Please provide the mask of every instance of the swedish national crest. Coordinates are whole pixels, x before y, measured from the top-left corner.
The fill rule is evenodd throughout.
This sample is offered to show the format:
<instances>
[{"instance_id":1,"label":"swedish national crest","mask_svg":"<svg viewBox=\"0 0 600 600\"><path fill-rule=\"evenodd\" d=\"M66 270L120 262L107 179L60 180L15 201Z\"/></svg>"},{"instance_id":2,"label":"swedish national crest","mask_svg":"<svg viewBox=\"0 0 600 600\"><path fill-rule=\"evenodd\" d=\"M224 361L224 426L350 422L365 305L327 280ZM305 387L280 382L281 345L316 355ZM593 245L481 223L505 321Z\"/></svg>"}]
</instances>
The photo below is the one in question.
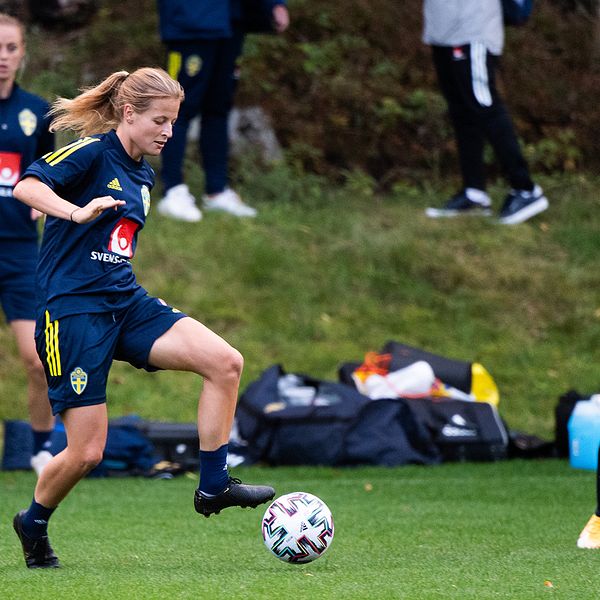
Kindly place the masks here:
<instances>
[{"instance_id":1,"label":"swedish national crest","mask_svg":"<svg viewBox=\"0 0 600 600\"><path fill-rule=\"evenodd\" d=\"M19 124L24 134L29 137L34 133L37 126L37 117L30 109L26 108L20 112L18 116Z\"/></svg>"},{"instance_id":2,"label":"swedish national crest","mask_svg":"<svg viewBox=\"0 0 600 600\"><path fill-rule=\"evenodd\" d=\"M70 379L71 385L73 389L77 395L81 395L86 387L88 380L88 376L86 372L80 367L76 367L70 374Z\"/></svg>"}]
</instances>

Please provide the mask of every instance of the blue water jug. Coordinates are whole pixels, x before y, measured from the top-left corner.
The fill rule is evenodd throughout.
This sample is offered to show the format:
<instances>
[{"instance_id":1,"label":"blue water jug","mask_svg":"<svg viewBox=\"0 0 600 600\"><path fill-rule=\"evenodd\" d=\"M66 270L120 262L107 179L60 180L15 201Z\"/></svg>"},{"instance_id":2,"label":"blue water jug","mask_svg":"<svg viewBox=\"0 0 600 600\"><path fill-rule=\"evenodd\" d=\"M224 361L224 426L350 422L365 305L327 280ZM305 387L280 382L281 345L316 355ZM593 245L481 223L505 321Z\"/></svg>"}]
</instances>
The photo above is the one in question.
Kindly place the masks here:
<instances>
[{"instance_id":1,"label":"blue water jug","mask_svg":"<svg viewBox=\"0 0 600 600\"><path fill-rule=\"evenodd\" d=\"M600 395L594 395L588 400L583 400L576 403L568 423L569 445L570 466L583 469L596 470L598 461L598 449L600 442Z\"/></svg>"}]
</instances>

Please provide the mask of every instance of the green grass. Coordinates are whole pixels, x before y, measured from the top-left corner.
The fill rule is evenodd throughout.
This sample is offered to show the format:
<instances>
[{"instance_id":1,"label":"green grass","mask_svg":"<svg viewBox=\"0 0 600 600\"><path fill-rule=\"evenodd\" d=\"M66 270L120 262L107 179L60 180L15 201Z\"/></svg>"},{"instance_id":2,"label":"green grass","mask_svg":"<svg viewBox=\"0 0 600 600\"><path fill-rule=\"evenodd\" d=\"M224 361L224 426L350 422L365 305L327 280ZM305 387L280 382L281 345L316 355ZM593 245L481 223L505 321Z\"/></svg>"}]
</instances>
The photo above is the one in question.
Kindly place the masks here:
<instances>
[{"instance_id":1,"label":"green grass","mask_svg":"<svg viewBox=\"0 0 600 600\"><path fill-rule=\"evenodd\" d=\"M140 479L84 480L60 507L51 521L51 540L64 566L60 571L32 572L26 569L10 524L14 512L29 501L35 477L28 473L1 473L0 519L0 596L5 600L41 597L48 599L260 598L353 599L381 598L481 600L499 598L524 600L553 597L583 600L596 598L600 583L596 552L578 550L574 544L594 505L594 473L571 469L565 461L508 461L492 464L445 465L438 467L368 468L337 470L322 468L237 469L237 474L250 481L274 483L279 494L297 490L311 491L326 500L334 515L336 531L332 546L323 557L308 565L287 565L268 554L259 535L262 510L231 509L207 520L192 512L193 481L184 477L169 481Z\"/></svg>"},{"instance_id":2,"label":"green grass","mask_svg":"<svg viewBox=\"0 0 600 600\"><path fill-rule=\"evenodd\" d=\"M496 379L501 393L500 411L511 427L551 438L557 397L571 387L586 392L597 391L600 348L599 257L600 203L599 178L572 175L542 179L552 205L548 213L517 227L500 227L492 221L475 220L431 221L424 216L423 207L442 200L451 189L433 181L418 187L404 186L385 196L373 195L368 179L350 174L346 183L334 185L281 164L262 171L247 165L237 166L237 186L261 212L256 220L242 220L210 213L197 225L162 219L153 211L141 236L134 267L139 280L147 289L207 324L238 348L246 356L243 388L272 363L282 363L287 370L335 380L340 363L363 358L365 352L378 349L390 338L453 358L482 362ZM151 375L116 362L109 381L109 405L112 416L131 413L154 419L193 421L200 380L188 374L166 373ZM3 324L0 328L0 418L26 417L24 377L9 330ZM191 189L199 196L202 188L198 170L190 168ZM497 207L505 190L497 185L491 189ZM161 197L158 189L153 192L154 203Z\"/></svg>"}]
</instances>

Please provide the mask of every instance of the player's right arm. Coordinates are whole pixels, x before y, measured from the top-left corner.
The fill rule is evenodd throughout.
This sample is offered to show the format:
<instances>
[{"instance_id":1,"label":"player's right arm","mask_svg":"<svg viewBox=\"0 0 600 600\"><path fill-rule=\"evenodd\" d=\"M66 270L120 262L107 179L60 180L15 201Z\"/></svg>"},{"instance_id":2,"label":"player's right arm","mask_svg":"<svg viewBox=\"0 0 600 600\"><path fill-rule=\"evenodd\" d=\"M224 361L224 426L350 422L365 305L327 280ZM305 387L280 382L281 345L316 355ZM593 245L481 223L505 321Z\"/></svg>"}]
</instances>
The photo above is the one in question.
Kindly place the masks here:
<instances>
[{"instance_id":1,"label":"player's right arm","mask_svg":"<svg viewBox=\"0 0 600 600\"><path fill-rule=\"evenodd\" d=\"M18 182L13 191L13 196L20 201L37 210L46 214L80 224L91 222L106 210L111 209L117 210L119 206L124 205L126 201L113 199L110 195L95 198L85 205L81 207L74 204L56 194L50 187L35 177L29 176Z\"/></svg>"}]
</instances>

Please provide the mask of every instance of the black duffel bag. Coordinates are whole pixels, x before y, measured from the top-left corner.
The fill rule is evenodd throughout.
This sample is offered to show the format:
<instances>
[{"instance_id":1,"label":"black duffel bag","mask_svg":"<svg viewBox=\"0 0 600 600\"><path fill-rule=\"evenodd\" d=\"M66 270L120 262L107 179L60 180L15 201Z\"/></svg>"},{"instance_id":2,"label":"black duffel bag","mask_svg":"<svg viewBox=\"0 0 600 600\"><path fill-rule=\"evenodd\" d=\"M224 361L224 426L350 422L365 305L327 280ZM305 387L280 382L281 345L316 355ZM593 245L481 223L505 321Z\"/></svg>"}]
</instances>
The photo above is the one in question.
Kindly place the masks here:
<instances>
[{"instance_id":1,"label":"black duffel bag","mask_svg":"<svg viewBox=\"0 0 600 600\"><path fill-rule=\"evenodd\" d=\"M443 461L493 461L508 458L509 434L495 407L487 402L473 402L460 400L416 399L405 400L413 413L415 420L422 423L428 428L433 442L439 450Z\"/></svg>"},{"instance_id":2,"label":"black duffel bag","mask_svg":"<svg viewBox=\"0 0 600 600\"><path fill-rule=\"evenodd\" d=\"M236 421L240 437L247 443L246 454L251 462L262 461L272 465L324 465L339 466L364 464L393 466L411 463L430 464L439 462L439 455L426 428L415 419L402 399L373 401L348 385L320 380L306 375L286 374L281 366L275 365L264 371L257 381L251 383L240 397L236 414Z\"/></svg>"}]
</instances>

